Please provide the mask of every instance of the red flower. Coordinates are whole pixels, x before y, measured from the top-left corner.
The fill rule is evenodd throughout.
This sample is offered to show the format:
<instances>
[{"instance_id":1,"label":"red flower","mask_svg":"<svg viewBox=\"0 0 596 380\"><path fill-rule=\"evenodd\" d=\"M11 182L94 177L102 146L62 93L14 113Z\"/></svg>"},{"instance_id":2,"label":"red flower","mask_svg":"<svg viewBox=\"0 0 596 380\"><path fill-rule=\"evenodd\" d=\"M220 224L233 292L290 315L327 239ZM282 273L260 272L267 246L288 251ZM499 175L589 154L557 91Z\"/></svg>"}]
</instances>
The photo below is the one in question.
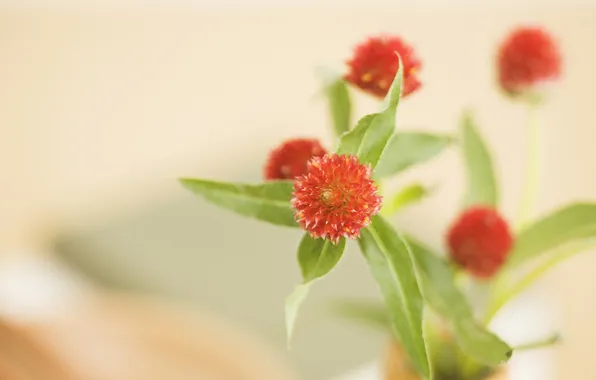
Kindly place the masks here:
<instances>
[{"instance_id":1,"label":"red flower","mask_svg":"<svg viewBox=\"0 0 596 380\"><path fill-rule=\"evenodd\" d=\"M451 259L477 277L490 277L498 271L504 262L512 245L512 237L507 222L492 208L479 206L467 209L454 224L449 231L447 238Z\"/></svg>"},{"instance_id":2,"label":"red flower","mask_svg":"<svg viewBox=\"0 0 596 380\"><path fill-rule=\"evenodd\" d=\"M270 152L264 171L264 176L266 180L287 179L292 179L307 172L307 162L313 157L325 155L326 151L322 146L317 139L309 139L297 138L285 142Z\"/></svg>"},{"instance_id":3,"label":"red flower","mask_svg":"<svg viewBox=\"0 0 596 380\"><path fill-rule=\"evenodd\" d=\"M402 92L404 97L417 90L422 85L416 75L421 66L421 62L415 55L411 46L398 37L394 36L382 36L370 38L354 48L354 55L347 63L349 71L345 79L363 90L379 97L385 97L398 70L399 62L396 52L400 57L404 66L403 74L404 78Z\"/></svg>"},{"instance_id":4,"label":"red flower","mask_svg":"<svg viewBox=\"0 0 596 380\"><path fill-rule=\"evenodd\" d=\"M506 38L500 47L498 54L498 77L500 85L507 93L514 95L522 95L536 90L536 86L557 79L561 72L562 60L557 45L551 36L545 31L539 28L526 27L517 29Z\"/></svg>"},{"instance_id":5,"label":"red flower","mask_svg":"<svg viewBox=\"0 0 596 380\"><path fill-rule=\"evenodd\" d=\"M367 226L370 222L370 217L378 212L381 206L381 198L377 193L378 189L371 177L371 166L360 164L356 156L346 155L329 154L322 157L314 157L308 164L308 173L295 179L292 205L295 210L295 216L301 226L315 238L327 238L336 244L342 236L350 238L359 238L360 229Z\"/></svg>"}]
</instances>

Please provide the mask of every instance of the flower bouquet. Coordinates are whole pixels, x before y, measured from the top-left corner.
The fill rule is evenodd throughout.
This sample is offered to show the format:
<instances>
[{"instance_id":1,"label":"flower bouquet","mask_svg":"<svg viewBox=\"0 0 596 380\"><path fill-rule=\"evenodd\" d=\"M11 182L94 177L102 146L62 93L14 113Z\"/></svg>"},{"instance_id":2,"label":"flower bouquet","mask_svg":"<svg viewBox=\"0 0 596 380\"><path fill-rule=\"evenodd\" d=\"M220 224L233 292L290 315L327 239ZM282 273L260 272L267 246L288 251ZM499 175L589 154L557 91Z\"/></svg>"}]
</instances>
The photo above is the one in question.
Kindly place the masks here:
<instances>
[{"instance_id":1,"label":"flower bouquet","mask_svg":"<svg viewBox=\"0 0 596 380\"><path fill-rule=\"evenodd\" d=\"M354 49L353 57L347 61L347 74L326 78L324 87L336 140L336 147L329 151L317 139L301 138L290 139L271 151L264 168L264 181L260 183L229 183L212 180L184 178L180 181L187 189L216 205L241 215L280 226L302 229L304 234L298 244L297 255L303 281L286 300L286 323L289 342L300 305L316 282L328 274L338 263L348 242L353 241L358 245L382 296L383 306L351 305L353 313L368 314L392 332L393 337L385 370L386 379L474 380L506 377L503 366L515 351L543 346L557 342L557 336L547 336L543 340L512 347L488 329L489 323L503 306L560 261L593 245L596 241L596 203L574 203L535 218L532 213L540 173L537 136L541 126L528 125L528 165L518 224L512 226L499 210L499 190L490 151L471 113L464 113L457 134L444 135L396 129L396 113L401 101L420 90L419 72L421 64L412 47L399 37L384 35L367 39ZM461 150L467 179L466 192L459 215L446 231L445 254L392 225L390 217L407 205L421 200L431 192L418 183L393 192L385 190L384 181L438 155L449 146ZM560 53L554 39L542 28L526 27L516 29L502 43L498 50L496 65L499 87L506 96L525 105L531 114L538 112L547 99L546 85L559 78L561 67ZM381 100L378 112L364 116L353 124L350 93L353 87ZM488 289L481 307L472 303L462 281Z\"/></svg>"}]
</instances>

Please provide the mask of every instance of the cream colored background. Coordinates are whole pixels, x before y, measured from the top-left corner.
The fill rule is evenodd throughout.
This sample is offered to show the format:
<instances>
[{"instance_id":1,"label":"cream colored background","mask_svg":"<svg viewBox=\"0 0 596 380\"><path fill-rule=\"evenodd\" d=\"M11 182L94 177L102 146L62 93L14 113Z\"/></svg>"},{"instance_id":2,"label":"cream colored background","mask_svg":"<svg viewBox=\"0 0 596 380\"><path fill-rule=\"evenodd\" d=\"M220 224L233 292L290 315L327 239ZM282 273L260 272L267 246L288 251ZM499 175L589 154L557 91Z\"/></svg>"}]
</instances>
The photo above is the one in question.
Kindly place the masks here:
<instances>
[{"instance_id":1,"label":"cream colored background","mask_svg":"<svg viewBox=\"0 0 596 380\"><path fill-rule=\"evenodd\" d=\"M593 108L596 59L596 9L575 9L424 12L409 9L361 10L291 10L93 13L1 11L0 18L0 172L3 178L0 202L0 249L8 254L26 248L43 248L47 237L59 230L95 223L114 214L129 212L156 198L166 198L178 189L173 179L182 174L217 178L220 164L226 167L249 160L261 163L268 148L293 135L318 136L330 143L324 104L314 96L319 89L312 68L319 64L338 66L355 42L367 35L384 31L401 34L414 44L423 61L424 89L401 104L398 124L443 132L452 131L463 107L473 106L484 132L491 142L500 171L505 213L513 216L522 175L524 109L511 103L494 90L492 62L496 42L516 23L538 22L547 25L560 39L565 54L565 76L543 114L546 166L538 205L543 211L573 199L596 199L594 147L596 118ZM589 380L596 371L592 347L596 337L596 305L593 275L596 259L596 252L572 259L548 278L548 285L560 305L566 343L558 349L562 379ZM421 178L441 184L441 194L403 214L411 229L423 231L439 245L441 231L455 212L462 185L458 156L451 151L434 164L409 174L407 178ZM358 96L358 115L374 110L375 104L364 96Z\"/></svg>"}]
</instances>

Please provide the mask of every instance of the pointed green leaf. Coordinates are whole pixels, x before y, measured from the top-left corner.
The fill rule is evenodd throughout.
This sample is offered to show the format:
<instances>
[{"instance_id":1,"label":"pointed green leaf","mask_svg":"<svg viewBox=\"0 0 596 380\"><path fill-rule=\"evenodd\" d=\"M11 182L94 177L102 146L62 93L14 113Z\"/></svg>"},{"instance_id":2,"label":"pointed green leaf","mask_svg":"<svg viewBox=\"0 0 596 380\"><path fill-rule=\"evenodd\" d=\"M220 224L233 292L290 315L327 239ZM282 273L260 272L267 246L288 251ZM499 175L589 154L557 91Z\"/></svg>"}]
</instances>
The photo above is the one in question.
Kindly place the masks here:
<instances>
[{"instance_id":1,"label":"pointed green leaf","mask_svg":"<svg viewBox=\"0 0 596 380\"><path fill-rule=\"evenodd\" d=\"M506 363L511 357L514 350L498 337L472 318L461 318L452 321L451 325L457 341L462 350L471 357L486 365L492 366L496 366Z\"/></svg>"},{"instance_id":2,"label":"pointed green leaf","mask_svg":"<svg viewBox=\"0 0 596 380\"><path fill-rule=\"evenodd\" d=\"M338 154L354 154L358 156L361 163L370 164L374 169L387 143L395 128L395 120L397 107L400 99L403 76L401 65L396 75L384 102L384 107L381 112L374 114L368 115L359 121L357 127L342 135L338 149Z\"/></svg>"},{"instance_id":3,"label":"pointed green leaf","mask_svg":"<svg viewBox=\"0 0 596 380\"><path fill-rule=\"evenodd\" d=\"M313 238L307 233L305 233L300 243L298 250L298 259L301 270L304 283L306 283L323 276L333 269L340 259L345 248L346 241L343 237L336 245L327 239Z\"/></svg>"},{"instance_id":4,"label":"pointed green leaf","mask_svg":"<svg viewBox=\"0 0 596 380\"><path fill-rule=\"evenodd\" d=\"M453 139L452 136L427 133L415 132L398 132L393 134L389 140L385 149L379 160L375 169L375 178L381 178L396 174L409 168L415 165L431 159L436 156L452 143Z\"/></svg>"},{"instance_id":5,"label":"pointed green leaf","mask_svg":"<svg viewBox=\"0 0 596 380\"><path fill-rule=\"evenodd\" d=\"M361 237L358 242L384 298L391 321L393 331L408 354L413 364L420 374L427 379L431 377L431 372L423 330L423 301L416 276L416 272L411 252L405 242L392 227L389 223L380 217L375 216L370 226L361 230Z\"/></svg>"},{"instance_id":6,"label":"pointed green leaf","mask_svg":"<svg viewBox=\"0 0 596 380\"><path fill-rule=\"evenodd\" d=\"M295 324L297 317L298 311L301 305L306 298L313 282L302 284L298 285L290 295L286 298L285 307L286 326L287 344L288 348L290 348L291 340L293 333Z\"/></svg>"},{"instance_id":7,"label":"pointed green leaf","mask_svg":"<svg viewBox=\"0 0 596 380\"><path fill-rule=\"evenodd\" d=\"M491 157L489 150L478 130L476 125L471 115L466 113L463 118L461 124L461 131L462 147L467 177L467 189L466 196L464 200L464 206L468 206L480 204L488 205L494 207L498 206L498 188Z\"/></svg>"},{"instance_id":8,"label":"pointed green leaf","mask_svg":"<svg viewBox=\"0 0 596 380\"><path fill-rule=\"evenodd\" d=\"M365 116L360 119L355 127L348 132L343 134L341 137L339 145L337 149L337 154L355 154L358 152L361 142L375 117L380 115L376 113L374 114L370 114Z\"/></svg>"},{"instance_id":9,"label":"pointed green leaf","mask_svg":"<svg viewBox=\"0 0 596 380\"><path fill-rule=\"evenodd\" d=\"M344 251L346 242L344 237L336 244L324 239L314 239L307 233L305 233L298 247L298 259L302 274L303 280L303 284L296 287L294 291L286 300L286 324L288 344L289 345L300 305L304 301L313 282L322 277L331 271L339 261Z\"/></svg>"},{"instance_id":10,"label":"pointed green leaf","mask_svg":"<svg viewBox=\"0 0 596 380\"><path fill-rule=\"evenodd\" d=\"M211 203L244 216L283 226L298 227L290 203L292 197L293 185L291 181L271 181L258 184L246 184L228 183L202 179L189 179L185 178L180 180L183 186L197 195L201 196Z\"/></svg>"},{"instance_id":11,"label":"pointed green leaf","mask_svg":"<svg viewBox=\"0 0 596 380\"><path fill-rule=\"evenodd\" d=\"M383 215L391 215L405 207L419 201L430 194L431 190L419 183L415 183L405 187L398 192L392 197L390 197L383 207Z\"/></svg>"},{"instance_id":12,"label":"pointed green leaf","mask_svg":"<svg viewBox=\"0 0 596 380\"><path fill-rule=\"evenodd\" d=\"M596 204L592 203L577 203L559 209L530 225L519 233L512 251L507 262L507 267L515 267L529 260L537 257L576 240L585 238L596 237Z\"/></svg>"},{"instance_id":13,"label":"pointed green leaf","mask_svg":"<svg viewBox=\"0 0 596 380\"><path fill-rule=\"evenodd\" d=\"M453 272L447 262L413 239L408 237L409 243L419 271L423 296L432 308L449 322L460 346L464 352L484 364L495 366L506 362L512 354L512 349L503 341L476 321L471 308L466 298L456 286Z\"/></svg>"}]
</instances>

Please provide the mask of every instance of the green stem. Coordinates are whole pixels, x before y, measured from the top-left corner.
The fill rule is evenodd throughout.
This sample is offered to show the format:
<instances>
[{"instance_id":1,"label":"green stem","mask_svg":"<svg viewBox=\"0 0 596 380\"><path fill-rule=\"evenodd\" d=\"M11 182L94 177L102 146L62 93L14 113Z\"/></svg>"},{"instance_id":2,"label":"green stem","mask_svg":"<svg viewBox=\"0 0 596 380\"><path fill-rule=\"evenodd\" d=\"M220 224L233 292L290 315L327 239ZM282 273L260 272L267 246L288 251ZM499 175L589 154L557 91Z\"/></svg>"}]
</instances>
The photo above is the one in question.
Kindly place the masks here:
<instances>
[{"instance_id":1,"label":"green stem","mask_svg":"<svg viewBox=\"0 0 596 380\"><path fill-rule=\"evenodd\" d=\"M534 208L537 195L540 176L540 126L538 120L538 104L529 104L528 109L527 144L526 155L526 170L524 174L524 183L522 189L522 195L516 227L518 231L524 227L533 216ZM485 322L488 324L500 309L510 298L509 292L505 295L500 294L502 287L502 275L492 285L489 297L489 304L485 318ZM518 284L512 288L524 285Z\"/></svg>"},{"instance_id":2,"label":"green stem","mask_svg":"<svg viewBox=\"0 0 596 380\"><path fill-rule=\"evenodd\" d=\"M559 334L554 334L541 340L521 345L514 347L514 351L519 351L530 350L550 346L559 342L561 338Z\"/></svg>"},{"instance_id":3,"label":"green stem","mask_svg":"<svg viewBox=\"0 0 596 380\"><path fill-rule=\"evenodd\" d=\"M528 221L532 218L535 205L540 177L540 126L538 120L538 105L528 105L528 115L527 140L525 181L522 190L522 197L517 224L518 229L523 228Z\"/></svg>"}]
</instances>

